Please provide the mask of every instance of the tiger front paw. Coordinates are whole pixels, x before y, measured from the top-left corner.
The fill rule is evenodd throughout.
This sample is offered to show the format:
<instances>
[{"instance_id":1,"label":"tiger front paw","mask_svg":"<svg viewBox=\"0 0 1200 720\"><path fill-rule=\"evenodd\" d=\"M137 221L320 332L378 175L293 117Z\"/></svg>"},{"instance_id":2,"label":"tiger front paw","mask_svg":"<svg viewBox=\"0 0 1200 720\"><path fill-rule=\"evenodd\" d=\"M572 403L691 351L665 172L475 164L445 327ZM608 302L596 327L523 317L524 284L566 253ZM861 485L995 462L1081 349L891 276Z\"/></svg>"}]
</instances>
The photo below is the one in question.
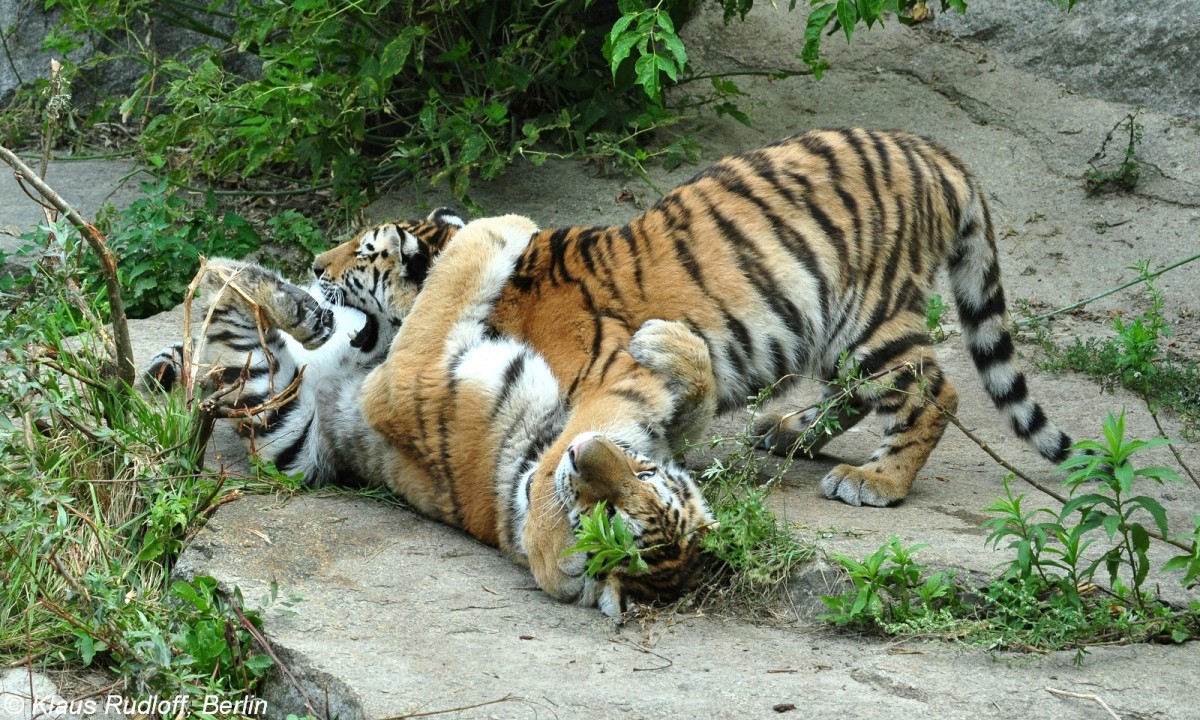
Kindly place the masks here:
<instances>
[{"instance_id":1,"label":"tiger front paw","mask_svg":"<svg viewBox=\"0 0 1200 720\"><path fill-rule=\"evenodd\" d=\"M275 293L273 312L268 312L269 318L278 329L290 335L307 349L312 350L321 346L332 337L336 328L335 317L331 308L323 305L305 290L290 284L285 284L278 288Z\"/></svg>"}]
</instances>

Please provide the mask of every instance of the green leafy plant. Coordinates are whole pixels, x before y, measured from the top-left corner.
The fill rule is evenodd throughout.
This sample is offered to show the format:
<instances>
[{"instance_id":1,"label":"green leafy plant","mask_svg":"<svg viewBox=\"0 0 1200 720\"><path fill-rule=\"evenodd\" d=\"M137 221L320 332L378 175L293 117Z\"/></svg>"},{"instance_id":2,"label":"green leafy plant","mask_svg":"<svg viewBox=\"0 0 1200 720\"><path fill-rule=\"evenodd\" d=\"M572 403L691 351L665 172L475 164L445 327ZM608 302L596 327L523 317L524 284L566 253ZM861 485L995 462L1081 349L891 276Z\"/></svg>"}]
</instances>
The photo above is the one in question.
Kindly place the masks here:
<instances>
[{"instance_id":1,"label":"green leafy plant","mask_svg":"<svg viewBox=\"0 0 1200 720\"><path fill-rule=\"evenodd\" d=\"M110 211L98 220L98 226L108 236L109 246L118 259L118 274L130 317L144 317L175 306L182 300L188 286L198 269L200 255L242 257L258 248L261 242L259 234L249 222L236 213L220 211L215 196L208 192L203 205L198 206L172 191L164 180L157 183L143 183L142 189L146 196L135 201L125 210ZM96 261L89 255L85 257L85 266L93 267Z\"/></svg>"},{"instance_id":2,"label":"green leafy plant","mask_svg":"<svg viewBox=\"0 0 1200 720\"><path fill-rule=\"evenodd\" d=\"M945 331L941 324L941 320L944 314L948 309L943 300L942 295L935 293L930 295L927 301L926 312L926 323L928 331L935 342L942 342L946 337Z\"/></svg>"},{"instance_id":3,"label":"green leafy plant","mask_svg":"<svg viewBox=\"0 0 1200 720\"><path fill-rule=\"evenodd\" d=\"M716 437L710 441L711 448L731 442L735 450L722 457L718 455L701 474L701 487L716 522L703 538L702 546L716 561L710 564L704 585L698 593L702 604L754 614L767 612L773 603L786 589L788 580L795 568L813 557L813 544L798 540L788 523L780 519L768 503L772 489L784 474L791 460L787 458L783 464L768 471L766 456L754 450L755 442L752 428L748 428L733 438ZM757 408L769 398L773 389L769 387L752 400L751 406Z\"/></svg>"},{"instance_id":4,"label":"green leafy plant","mask_svg":"<svg viewBox=\"0 0 1200 720\"><path fill-rule=\"evenodd\" d=\"M0 402L9 410L0 417L0 663L31 657L38 663L82 663L121 674L131 692L164 696L187 695L199 704L206 694L243 695L253 689L270 665L249 631L258 624L258 613L247 609L237 591L222 592L210 577L172 582L171 572L186 539L204 517L232 491L281 490L276 484L203 471L204 441L195 407L177 394L155 400L112 380L112 361L97 303L77 291L79 270L71 253L49 254L0 301Z\"/></svg>"},{"instance_id":5,"label":"green leafy plant","mask_svg":"<svg viewBox=\"0 0 1200 720\"><path fill-rule=\"evenodd\" d=\"M511 160L547 140L572 153L601 135L630 148L652 128L673 122L677 114L664 111L662 90L685 79L686 51L675 29L691 10L695 0L623 1L618 5L587 0L523 0L505 4L476 0L437 4L367 0L349 5L323 0L294 3L265 3L243 0L219 8L174 0L103 0L94 3L63 3L62 25L47 38L47 44L69 51L77 34L101 35L148 68L118 109L122 116L145 126L138 141L146 162L177 180L197 176L208 182L274 190L279 174L331 188L337 200L353 202L410 175L449 180L458 195L465 197L471 173L494 178ZM210 42L163 58L140 46L140 20L148 16L186 28ZM720 92L711 101L728 101Z\"/></svg>"},{"instance_id":6,"label":"green leafy plant","mask_svg":"<svg viewBox=\"0 0 1200 720\"><path fill-rule=\"evenodd\" d=\"M606 501L600 500L591 513L580 514L580 526L576 531L577 543L564 554L587 553L585 574L590 577L598 577L618 569L624 564L624 572L635 575L646 571L648 567L641 555L643 550L637 547L636 540L618 511L609 512Z\"/></svg>"},{"instance_id":7,"label":"green leafy plant","mask_svg":"<svg viewBox=\"0 0 1200 720\"><path fill-rule=\"evenodd\" d=\"M832 611L823 618L840 625L897 633L938 634L1000 648L1079 649L1076 661L1082 663L1088 644L1164 639L1181 642L1200 635L1200 602L1183 609L1168 606L1147 589L1151 537L1170 538L1165 510L1153 497L1135 492L1139 477L1159 483L1178 479L1170 469L1135 465L1135 455L1167 441L1125 439L1124 414L1105 419L1103 442L1082 441L1074 447L1090 454L1075 455L1060 466L1071 495L1059 510L1026 506L1025 497L1014 493L1005 481L1005 495L988 506L987 544L1013 552L1002 573L980 590L960 587L951 576L926 573L910 556L919 546L903 549L895 538L861 561L837 555L853 586L846 594L821 598ZM1161 571L1182 573L1181 584L1193 586L1200 571L1200 517L1188 551L1162 564ZM1107 579L1097 576L1102 567Z\"/></svg>"},{"instance_id":8,"label":"green leafy plant","mask_svg":"<svg viewBox=\"0 0 1200 720\"><path fill-rule=\"evenodd\" d=\"M682 75L687 62L686 50L676 31L666 2L659 2L652 7L645 6L642 0L619 0L618 5L622 15L614 24L606 37L603 52L611 67L614 83L627 59L634 59L635 84L641 87L650 101L662 103L662 75L676 82Z\"/></svg>"},{"instance_id":9,"label":"green leafy plant","mask_svg":"<svg viewBox=\"0 0 1200 720\"><path fill-rule=\"evenodd\" d=\"M1061 346L1052 341L1045 332L1034 337L1045 353L1045 358L1037 364L1044 369L1055 371L1069 370L1083 373L1097 381L1105 388L1126 387L1144 400L1153 412L1162 407L1175 410L1184 422L1185 437L1200 432L1200 395L1195 389L1200 382L1200 371L1194 361L1170 354L1163 349L1164 340L1173 332L1164 315L1164 300L1160 291L1151 280L1160 273L1150 271L1146 260L1129 267L1138 273L1145 285L1149 306L1133 319L1119 315L1112 319L1114 336L1106 338L1075 339L1071 345Z\"/></svg>"},{"instance_id":10,"label":"green leafy plant","mask_svg":"<svg viewBox=\"0 0 1200 720\"><path fill-rule=\"evenodd\" d=\"M1070 472L1064 482L1073 495L1060 512L1060 519L1079 513L1079 534L1102 528L1110 542L1116 542L1085 573L1082 579L1090 580L1094 567L1102 561L1108 572L1110 583L1116 583L1119 569L1128 569L1131 582L1134 602L1144 610L1142 587L1150 568L1148 553L1151 539L1141 518L1149 518L1164 538L1168 535L1166 511L1158 501L1146 495L1133 495L1133 486L1136 478L1145 478L1160 484L1166 481L1180 482L1180 477L1167 467L1135 467L1130 459L1135 453L1170 442L1164 438L1125 440L1125 415L1123 411L1119 416L1109 415L1104 424L1104 442L1087 440L1076 443L1075 448L1092 454L1073 456L1062 463L1059 468ZM1076 493L1093 481L1099 481L1104 492Z\"/></svg>"},{"instance_id":11,"label":"green leafy plant","mask_svg":"<svg viewBox=\"0 0 1200 720\"><path fill-rule=\"evenodd\" d=\"M928 545L920 544L904 547L894 535L887 543L861 561L839 553L831 556L846 572L853 587L841 595L820 597L831 612L818 617L839 626L866 626L900 621L911 622L925 616L956 605L958 593L952 574L944 572L926 574L926 568L915 560L914 554Z\"/></svg>"},{"instance_id":12,"label":"green leafy plant","mask_svg":"<svg viewBox=\"0 0 1200 720\"><path fill-rule=\"evenodd\" d=\"M328 249L330 245L319 227L313 220L293 209L288 209L269 218L265 223L271 238L276 243L282 245L294 244L301 247L310 255L314 257Z\"/></svg>"}]
</instances>

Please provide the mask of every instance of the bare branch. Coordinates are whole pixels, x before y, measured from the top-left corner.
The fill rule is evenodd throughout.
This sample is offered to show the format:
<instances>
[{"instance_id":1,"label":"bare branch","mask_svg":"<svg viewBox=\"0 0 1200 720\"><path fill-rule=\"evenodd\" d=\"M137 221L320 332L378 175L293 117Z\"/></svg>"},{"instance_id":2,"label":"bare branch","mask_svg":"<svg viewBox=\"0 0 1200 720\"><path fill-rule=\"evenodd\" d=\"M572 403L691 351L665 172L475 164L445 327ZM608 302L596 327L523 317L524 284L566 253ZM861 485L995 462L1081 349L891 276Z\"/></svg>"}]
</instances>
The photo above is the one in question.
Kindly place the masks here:
<instances>
[{"instance_id":1,"label":"bare branch","mask_svg":"<svg viewBox=\"0 0 1200 720\"><path fill-rule=\"evenodd\" d=\"M115 259L102 234L88 222L15 154L6 147L0 146L0 158L13 168L17 182L27 183L69 220L89 245L99 260L110 306L118 376L128 387L132 387L135 377L132 348L124 305L120 290Z\"/></svg>"}]
</instances>

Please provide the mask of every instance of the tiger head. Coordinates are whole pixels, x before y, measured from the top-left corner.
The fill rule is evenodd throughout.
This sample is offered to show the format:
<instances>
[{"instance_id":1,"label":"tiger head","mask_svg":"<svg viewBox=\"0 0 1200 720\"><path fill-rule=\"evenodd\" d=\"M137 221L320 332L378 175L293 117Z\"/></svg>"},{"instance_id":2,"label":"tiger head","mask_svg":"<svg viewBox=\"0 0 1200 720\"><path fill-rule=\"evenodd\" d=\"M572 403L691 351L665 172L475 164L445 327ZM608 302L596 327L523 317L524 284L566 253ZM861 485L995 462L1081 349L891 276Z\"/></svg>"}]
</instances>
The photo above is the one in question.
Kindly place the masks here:
<instances>
[{"instance_id":1,"label":"tiger head","mask_svg":"<svg viewBox=\"0 0 1200 720\"><path fill-rule=\"evenodd\" d=\"M692 587L704 562L701 545L702 538L715 523L699 490L688 472L670 463L657 463L642 455L623 448L599 433L582 433L574 438L558 465L555 475L555 489L560 502L566 507L572 530L580 528L580 514L594 511L597 502L604 500L610 514L619 513L625 525L631 532L647 568L640 572L624 569L611 571L588 580L583 590L582 605L596 604L606 615L615 616L627 609L629 601L670 601Z\"/></svg>"},{"instance_id":2,"label":"tiger head","mask_svg":"<svg viewBox=\"0 0 1200 720\"><path fill-rule=\"evenodd\" d=\"M355 308L394 333L410 310L425 279L433 259L464 224L464 220L448 208L435 209L424 221L403 221L373 226L347 241L317 256L312 266L322 293L330 302Z\"/></svg>"}]
</instances>

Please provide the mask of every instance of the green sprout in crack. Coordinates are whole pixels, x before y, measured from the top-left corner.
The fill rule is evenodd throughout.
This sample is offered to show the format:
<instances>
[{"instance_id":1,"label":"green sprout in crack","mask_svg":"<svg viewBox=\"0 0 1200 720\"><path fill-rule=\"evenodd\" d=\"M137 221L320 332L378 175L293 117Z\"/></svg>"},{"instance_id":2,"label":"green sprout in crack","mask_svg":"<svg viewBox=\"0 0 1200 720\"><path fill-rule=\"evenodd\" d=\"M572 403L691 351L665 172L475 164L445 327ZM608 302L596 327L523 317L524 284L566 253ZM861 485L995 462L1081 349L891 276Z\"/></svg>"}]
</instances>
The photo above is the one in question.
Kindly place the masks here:
<instances>
[{"instance_id":1,"label":"green sprout in crack","mask_svg":"<svg viewBox=\"0 0 1200 720\"><path fill-rule=\"evenodd\" d=\"M605 500L597 501L593 512L580 514L581 525L576 531L576 544L565 551L564 555L579 553L587 553L585 574L590 577L597 577L616 570L626 563L625 572L631 575L645 573L649 568L642 556L642 549L637 547L635 538L620 513L608 513Z\"/></svg>"}]
</instances>

